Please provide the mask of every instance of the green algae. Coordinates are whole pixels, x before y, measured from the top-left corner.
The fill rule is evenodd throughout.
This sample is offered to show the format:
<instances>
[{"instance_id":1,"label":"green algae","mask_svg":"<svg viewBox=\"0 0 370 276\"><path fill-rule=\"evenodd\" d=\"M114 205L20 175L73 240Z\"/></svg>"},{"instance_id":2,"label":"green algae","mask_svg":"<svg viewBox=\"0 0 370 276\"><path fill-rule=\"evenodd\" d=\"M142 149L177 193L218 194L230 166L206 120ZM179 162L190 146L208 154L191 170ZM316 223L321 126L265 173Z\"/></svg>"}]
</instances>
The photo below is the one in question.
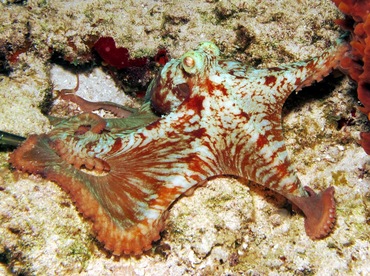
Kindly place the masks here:
<instances>
[{"instance_id":1,"label":"green algae","mask_svg":"<svg viewBox=\"0 0 370 276\"><path fill-rule=\"evenodd\" d=\"M228 201L232 200L233 198L233 196L228 194L224 194L219 197L212 197L208 199L207 200L205 204L207 204L210 208L214 208L221 205L221 206L224 205Z\"/></svg>"},{"instance_id":2,"label":"green algae","mask_svg":"<svg viewBox=\"0 0 370 276\"><path fill-rule=\"evenodd\" d=\"M335 171L331 172L332 177L333 181L332 185L333 184L335 186L347 186L349 185L348 181L346 177L347 172L342 170L337 170L339 171Z\"/></svg>"},{"instance_id":3,"label":"green algae","mask_svg":"<svg viewBox=\"0 0 370 276\"><path fill-rule=\"evenodd\" d=\"M79 242L81 241L75 241L70 247L65 250L67 251L66 255L71 257L77 262L81 264L83 270L87 265L88 260L92 257L92 253L87 246L86 247L85 241Z\"/></svg>"}]
</instances>

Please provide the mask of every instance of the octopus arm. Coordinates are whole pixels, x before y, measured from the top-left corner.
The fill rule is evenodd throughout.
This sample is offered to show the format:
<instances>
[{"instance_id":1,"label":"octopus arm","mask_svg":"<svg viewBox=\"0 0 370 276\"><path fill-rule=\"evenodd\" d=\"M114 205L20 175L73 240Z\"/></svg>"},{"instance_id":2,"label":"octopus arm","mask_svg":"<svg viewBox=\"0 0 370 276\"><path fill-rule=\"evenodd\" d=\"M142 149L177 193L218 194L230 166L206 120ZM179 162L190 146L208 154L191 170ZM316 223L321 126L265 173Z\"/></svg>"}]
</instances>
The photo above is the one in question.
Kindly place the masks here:
<instances>
[{"instance_id":1,"label":"octopus arm","mask_svg":"<svg viewBox=\"0 0 370 276\"><path fill-rule=\"evenodd\" d=\"M340 61L349 49L349 47L347 43L341 40L338 40L336 45L330 48L326 51L320 56L311 59L303 63L302 65L298 62L296 67L293 71L299 81L295 82L297 86L296 91L300 90L304 87L311 85L315 81L319 82L333 70L339 68Z\"/></svg>"},{"instance_id":2,"label":"octopus arm","mask_svg":"<svg viewBox=\"0 0 370 276\"><path fill-rule=\"evenodd\" d=\"M287 97L294 91L299 91L304 87L311 85L314 81L319 82L334 69L339 68L340 61L349 49L348 44L339 40L336 45L330 48L320 56L301 62L292 63L277 67L259 70L258 73L262 83L271 88L272 94L276 97L278 102L283 105Z\"/></svg>"},{"instance_id":3,"label":"octopus arm","mask_svg":"<svg viewBox=\"0 0 370 276\"><path fill-rule=\"evenodd\" d=\"M324 238L329 235L332 231L335 225L336 217L336 210L334 196L334 187L330 187L323 191L316 194L310 187L304 187L308 194L308 197L298 197L290 195L287 196L288 199L301 209L305 216L305 229L308 236L312 239L319 239Z\"/></svg>"},{"instance_id":4,"label":"octopus arm","mask_svg":"<svg viewBox=\"0 0 370 276\"><path fill-rule=\"evenodd\" d=\"M54 140L53 134L36 135L30 136L28 140L11 155L10 161L15 168L29 173L40 174L47 179L58 183L64 190L68 192L81 213L93 222L93 228L97 235L97 239L104 244L105 248L111 251L116 255L127 254L138 255L152 247L152 242L160 238L160 233L164 227L169 208L174 201L185 192L206 180L208 176L214 174L212 167L208 164L193 150L189 146L194 139L194 135L177 133L161 132L156 128L151 130L147 127L148 137L142 133L133 133L116 139L116 143L110 147L110 151L102 154L98 154L91 159L87 157L76 165L76 160L83 159L82 153L73 153L80 154L78 158L72 154L66 154L64 146L70 146L66 139Z\"/></svg>"},{"instance_id":5,"label":"octopus arm","mask_svg":"<svg viewBox=\"0 0 370 276\"><path fill-rule=\"evenodd\" d=\"M122 118L106 119L107 124L106 127L113 133L121 133L125 134L146 126L160 118L152 111L150 106L150 102L146 102L141 106L139 110L135 112L130 116L126 118Z\"/></svg>"}]
</instances>

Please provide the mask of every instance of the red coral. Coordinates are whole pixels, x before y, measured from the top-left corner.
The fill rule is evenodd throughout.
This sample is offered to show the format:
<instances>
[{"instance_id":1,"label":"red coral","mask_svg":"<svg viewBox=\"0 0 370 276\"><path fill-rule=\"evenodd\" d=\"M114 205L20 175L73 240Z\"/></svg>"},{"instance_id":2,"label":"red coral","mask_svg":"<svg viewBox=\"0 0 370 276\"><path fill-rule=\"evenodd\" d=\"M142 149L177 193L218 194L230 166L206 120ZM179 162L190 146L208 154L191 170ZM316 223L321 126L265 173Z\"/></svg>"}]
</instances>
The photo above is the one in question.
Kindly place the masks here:
<instances>
[{"instance_id":1,"label":"red coral","mask_svg":"<svg viewBox=\"0 0 370 276\"><path fill-rule=\"evenodd\" d=\"M154 61L160 65L163 66L169 61L169 57L166 49L164 48L160 48L157 53L154 57Z\"/></svg>"},{"instance_id":2,"label":"red coral","mask_svg":"<svg viewBox=\"0 0 370 276\"><path fill-rule=\"evenodd\" d=\"M359 99L364 106L359 109L369 117L370 117L370 14L370 1L366 0L332 0L347 17L343 20L337 20L336 23L340 25L342 28L351 32L351 51L349 55L344 57L341 62L341 67L348 72L351 78L357 82L358 86L357 90ZM370 153L370 133L361 133L361 144L368 155Z\"/></svg>"},{"instance_id":3,"label":"red coral","mask_svg":"<svg viewBox=\"0 0 370 276\"><path fill-rule=\"evenodd\" d=\"M121 47L117 48L114 39L111 37L101 37L94 45L95 49L103 60L108 64L118 69L121 69L129 67L141 67L147 65L147 58L145 57L140 58L130 59L130 55L127 48Z\"/></svg>"},{"instance_id":4,"label":"red coral","mask_svg":"<svg viewBox=\"0 0 370 276\"><path fill-rule=\"evenodd\" d=\"M159 48L157 52L154 56L149 56L138 58L131 58L128 49L123 47L117 48L114 39L111 37L101 37L94 43L93 47L98 54L109 67L108 71L122 86L126 87L134 88L134 90L140 90L135 92L135 96L139 98L144 97L147 85L148 85L154 75L159 71L161 66L165 65L169 59L168 51L164 48Z\"/></svg>"}]
</instances>

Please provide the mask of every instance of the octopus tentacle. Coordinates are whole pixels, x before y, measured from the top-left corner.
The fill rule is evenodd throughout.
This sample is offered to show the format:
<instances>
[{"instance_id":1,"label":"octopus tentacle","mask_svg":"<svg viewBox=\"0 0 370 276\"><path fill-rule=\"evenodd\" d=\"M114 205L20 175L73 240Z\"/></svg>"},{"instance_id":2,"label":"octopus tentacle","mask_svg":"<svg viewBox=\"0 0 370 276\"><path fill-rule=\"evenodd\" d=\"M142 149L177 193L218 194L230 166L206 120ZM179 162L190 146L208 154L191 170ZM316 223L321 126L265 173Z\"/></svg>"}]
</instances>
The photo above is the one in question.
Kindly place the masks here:
<instances>
[{"instance_id":1,"label":"octopus tentacle","mask_svg":"<svg viewBox=\"0 0 370 276\"><path fill-rule=\"evenodd\" d=\"M312 239L319 239L325 237L330 234L330 233L334 227L336 219L336 215L334 195L334 188L330 187L323 191L317 194L309 187L306 186L305 189L309 195L308 197L295 197L288 195L287 198L293 202L297 207L301 209L305 216L305 229L308 236Z\"/></svg>"},{"instance_id":2,"label":"octopus tentacle","mask_svg":"<svg viewBox=\"0 0 370 276\"><path fill-rule=\"evenodd\" d=\"M119 118L109 119L105 119L106 123L107 123L106 127L113 133L119 133L126 134L134 131L138 129L146 126L155 121L159 119L159 118L153 111L150 106L150 102L145 102L138 110L128 117L123 119Z\"/></svg>"},{"instance_id":3,"label":"octopus tentacle","mask_svg":"<svg viewBox=\"0 0 370 276\"><path fill-rule=\"evenodd\" d=\"M294 91L298 92L304 87L308 86L316 81L319 82L333 70L339 67L341 58L348 51L349 45L343 41L338 40L335 46L331 47L321 55L310 59L306 61L295 62L276 67L256 70L251 70L243 65L232 63L228 66L229 71L238 76L243 75L249 79L253 78L254 82L243 81L247 84L249 89L254 91L255 94L265 98L269 102L275 102L274 109L280 114L282 106L290 94ZM246 90L245 96L249 96L248 90ZM269 92L270 93L266 94L266 86Z\"/></svg>"},{"instance_id":4,"label":"octopus tentacle","mask_svg":"<svg viewBox=\"0 0 370 276\"><path fill-rule=\"evenodd\" d=\"M156 123L135 133L113 138L114 143L109 147L88 142L88 138L92 135L91 131L57 140L55 135L60 133L60 126L53 130L53 135L32 136L18 149L11 156L10 162L17 168L32 173L40 173L47 179L57 182L64 189L70 193L79 210L86 217L93 221L93 228L99 240L104 243L105 247L117 255L123 254L139 254L151 247L151 242L160 238L159 233L163 229L167 211L172 202L189 189L202 182L209 176L221 173L216 169L207 164L190 146L197 138L193 131L198 131L196 126L174 133L167 126L173 122L167 120L167 124ZM104 165L87 165L91 158L100 160ZM87 152L79 146L80 141L86 141L84 146L90 148ZM101 139L109 139L108 134L101 133ZM68 152L65 147L70 147L74 150ZM192 172L187 174L182 173L185 171ZM179 126L182 119L179 116ZM86 169L81 169L83 163Z\"/></svg>"},{"instance_id":5,"label":"octopus tentacle","mask_svg":"<svg viewBox=\"0 0 370 276\"><path fill-rule=\"evenodd\" d=\"M68 135L84 134L87 130L97 134L101 133L106 127L106 121L98 115L91 113L85 113L66 119L62 120L61 122L56 125L50 133L50 135L54 135L58 136L59 134L62 139Z\"/></svg>"},{"instance_id":6,"label":"octopus tentacle","mask_svg":"<svg viewBox=\"0 0 370 276\"><path fill-rule=\"evenodd\" d=\"M103 101L104 102L94 102L88 101L76 95L79 88L79 76L77 73L76 78L77 82L75 87L71 89L54 90L58 97L66 101L72 102L76 104L85 112L90 112L101 109L112 112L112 113L121 118L124 118L129 116L136 111L136 109L120 105L116 103Z\"/></svg>"}]
</instances>

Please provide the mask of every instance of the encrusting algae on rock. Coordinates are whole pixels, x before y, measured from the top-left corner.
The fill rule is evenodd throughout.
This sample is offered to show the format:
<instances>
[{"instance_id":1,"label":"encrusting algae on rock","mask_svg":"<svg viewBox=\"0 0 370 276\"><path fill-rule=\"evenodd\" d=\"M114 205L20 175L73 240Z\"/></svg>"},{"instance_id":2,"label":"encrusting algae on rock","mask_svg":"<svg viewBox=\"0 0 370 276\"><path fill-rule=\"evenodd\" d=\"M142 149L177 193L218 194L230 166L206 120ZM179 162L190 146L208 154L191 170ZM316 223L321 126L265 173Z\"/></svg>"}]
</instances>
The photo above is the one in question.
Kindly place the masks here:
<instances>
[{"instance_id":1,"label":"encrusting algae on rock","mask_svg":"<svg viewBox=\"0 0 370 276\"><path fill-rule=\"evenodd\" d=\"M102 259L98 261L87 258L81 271L88 273L92 271L99 272L98 262L103 263L111 272L128 271L135 274L150 273L155 273L157 270L162 272L165 271L180 275L187 271L209 272L210 273L222 270L226 273L237 273L242 271L257 272L266 272L266 268L271 271L283 273L284 272L313 272L338 271L339 267L344 266L346 262L352 262L351 269L361 271L366 271L366 266L360 264L360 261L354 261L353 258L348 258L348 253L343 251L346 248L360 253L356 257L357 260L361 260L367 256L363 254L369 246L366 242L366 238L362 236L357 241L350 236L343 234L349 230L342 231L346 227L343 219L347 217L343 212L346 210L347 202L355 194L360 195L359 191L367 190L361 181L358 185L359 189L351 194L349 188L345 187L339 191L336 188L336 197L340 206L338 210L338 222L337 226L341 231L334 231L334 236L318 242L311 242L302 234L301 220L299 216L290 217L285 213L276 212L276 204L270 204L273 202L264 199L266 192L259 192L252 189L253 192L261 195L261 199L256 195L251 194L255 199L251 202L248 200L249 207L242 207L251 210L255 210L256 214L250 216L249 223L245 223L242 228L237 226L238 216L233 215L232 208L226 207L229 211L230 217L235 217L227 223L229 231L235 231L232 229L239 229L238 232L242 231L243 235L230 236L228 238L215 235L210 235L208 245L193 244L190 238L180 246L174 238L172 240L171 231L177 228L172 228L174 224L174 216L181 215L181 209L176 207L183 202L190 202L188 198L184 198L172 207L176 210L176 214L170 216L170 224L168 230L164 231L165 240L161 240L155 244L155 248L141 258L136 260L130 259L130 265L125 258L121 258L118 263L113 264L110 259ZM165 104L167 98L160 95L160 93L154 97L153 106L155 106L164 113L170 112L157 122L152 123L152 130L150 126L143 128L141 125L138 131L136 127L119 136L122 143L131 136L133 143L141 134L144 138L147 133L154 133L156 128L160 129L167 124L172 128L181 126L184 130L180 134L176 132L172 133L166 128L165 133L170 134L163 141L167 139L174 141L180 137L184 138L197 123L198 117L203 114L212 114L212 105L207 105L207 101L203 99L199 102L203 103L195 106L194 95L202 95L202 89L190 89L183 85L179 85L170 81L165 83L157 79L157 84L152 87L153 91L159 91L163 84L175 87L170 91L175 93L174 99L179 101L179 105L170 100L169 105ZM60 155L56 158L66 159L62 162L71 162L75 166L65 166L78 171L83 163L82 170L89 176L89 167L98 174L100 169L104 177L114 171L115 167L105 160L96 156L89 155L89 160L85 158L83 151L80 152L72 158L67 157L68 151L63 143L57 142L52 144ZM117 139L110 140L109 136L117 137L119 129L113 122L113 120L103 119L101 121L97 115L89 115L85 117L86 122L96 124L90 129L83 124L82 127L77 127L74 132L68 132L64 135L71 141L77 141L79 138L82 144L87 134L97 132L90 137L107 137L107 141L117 141ZM194 144L188 143L183 148L184 152L178 151L177 155L184 154L184 161L189 161L185 163L178 162L182 172L188 166L199 162L203 162L215 154L211 151L212 154L204 156L190 153L189 150L199 142L194 142ZM304 167L298 162L298 167L300 172L312 172L313 167L321 163L322 172L324 173L323 165L329 168L335 165L324 161L324 153L335 148L335 145L330 145L322 152L318 151L317 164L311 163L309 167ZM330 178L326 177L322 174L322 178L308 179L306 175L300 176L303 183L313 183L314 190L321 190L331 185ZM218 166L229 173L234 173L238 171L238 167L233 167L226 157L220 154L222 162L218 161L217 165L210 168L203 164L202 169L204 172L216 170ZM347 144L345 148L344 152L339 154L338 161L339 165L345 166L347 150L351 150L356 156L361 156L354 145ZM241 78L237 81L243 82L240 71L245 70L235 62L233 66L227 64L226 68L234 70L231 76ZM58 125L46 136L41 136L41 141L53 140L53 136L57 140L65 134L58 134ZM235 107L228 105L222 101L213 103L219 105L220 109L231 110L232 117L237 114ZM314 257L320 255L321 253L326 254L328 260L332 261L331 267L326 267L319 263L320 258ZM173 62L183 62L184 66L195 67L199 63L184 59L177 61L174 58ZM104 251L99 243L91 241L90 245L94 247L98 245L100 249L92 249L96 254L101 255ZM195 197L191 199L198 200L204 201L204 204L212 204L213 200L204 200L205 196L204 194L200 200L199 195L196 191ZM346 177L350 186L358 178L356 173L355 173ZM211 129L207 129L204 133L197 133L193 139L196 141L202 141L200 137L208 137L204 135ZM192 88L197 86L193 84L201 83L202 78L196 78L186 85ZM211 222L206 226L212 229L219 229L225 227L217 223L217 218L213 227ZM255 256L264 263L263 267L255 263L256 258L249 259L244 256ZM209 111L203 111L198 114L194 111L196 106L204 108L209 108ZM221 121L224 130L230 123L232 126L233 120L225 120ZM219 197L225 199L219 203L235 204L236 209L241 206L236 203L232 203L225 197ZM351 168L358 168L364 166L358 160ZM214 76L209 84L216 83L222 79ZM159 206L161 197L158 199L152 196L151 200ZM337 263L339 252L343 261L343 253L346 261ZM188 116L189 119L194 117L194 119L185 124L186 120L180 116ZM113 148L119 153L120 149L118 144L113 143ZM281 210L284 203L284 199L280 199L278 205ZM310 79L310 82L316 79L322 79L320 74ZM170 263L174 264L181 259L182 265L165 265ZM53 170L57 169L57 166L49 169L49 176L53 174ZM294 252L300 256L300 258L294 257L289 252ZM189 174L181 177L189 180L192 176ZM271 80L265 83L266 86L272 85L274 82ZM355 217L359 219L363 217L359 211ZM154 162L161 156L156 156L149 161ZM277 197L272 192L267 192L268 196ZM114 245L110 244L105 244L108 248L113 249ZM169 168L174 165L165 163L164 167ZM281 244L279 241L286 238L287 243ZM150 213L153 219L156 214L155 210ZM268 212L272 212L272 216L266 215L266 207ZM220 146L215 148L216 152L224 147ZM189 107L188 111L180 109L186 106ZM6 191L8 191L13 184L7 185ZM367 175L362 173L362 178L366 180ZM348 172L349 166L347 165L344 171ZM220 243L215 243L214 239L219 239ZM361 210L361 205L351 205L356 206ZM263 148L264 143L261 142L259 145ZM214 115L212 119L216 119L218 115ZM317 170L319 176L321 174L321 170ZM222 186L226 185L227 180L219 179L226 182ZM145 206L140 204L139 210ZM129 252L135 253L137 248ZM196 165L191 168L196 171ZM233 246L225 245L231 242ZM157 172L152 175L145 177L153 177ZM94 148L94 141L90 149ZM185 157L187 153L192 157ZM151 190L147 186L145 191ZM223 91L219 88L214 91ZM352 203L358 202L356 198ZM73 204L68 207L73 209ZM86 115L80 115L79 119ZM103 146L100 150L106 150ZM139 170L138 165L134 169ZM164 175L162 179L169 177ZM93 179L93 175L87 177ZM51 187L53 187L51 183L47 183ZM222 243L225 246L217 246ZM288 247L294 247L293 251ZM197 52L188 52L196 54L197 56ZM200 235L198 241L202 240ZM179 156L172 156L177 159ZM198 60L193 57L193 61ZM172 108L177 111L172 112ZM190 114L192 109L194 114ZM68 124L67 120L63 124ZM98 133L103 129L103 133ZM169 152L172 147L168 147ZM300 159L295 156L295 160ZM290 242L294 239L294 244ZM233 121L237 123L238 119ZM63 123L60 126L62 130ZM181 187L185 190L187 187ZM259 72L263 72L262 68ZM184 123L184 127L180 125ZM225 141L225 145L229 145ZM366 167L362 168L366 171ZM342 191L346 191L345 195ZM346 200L342 199L346 196ZM189 265L184 265L188 262ZM354 218L347 218L350 220ZM148 269L149 264L150 272ZM282 134L280 136L282 140Z\"/></svg>"}]
</instances>

